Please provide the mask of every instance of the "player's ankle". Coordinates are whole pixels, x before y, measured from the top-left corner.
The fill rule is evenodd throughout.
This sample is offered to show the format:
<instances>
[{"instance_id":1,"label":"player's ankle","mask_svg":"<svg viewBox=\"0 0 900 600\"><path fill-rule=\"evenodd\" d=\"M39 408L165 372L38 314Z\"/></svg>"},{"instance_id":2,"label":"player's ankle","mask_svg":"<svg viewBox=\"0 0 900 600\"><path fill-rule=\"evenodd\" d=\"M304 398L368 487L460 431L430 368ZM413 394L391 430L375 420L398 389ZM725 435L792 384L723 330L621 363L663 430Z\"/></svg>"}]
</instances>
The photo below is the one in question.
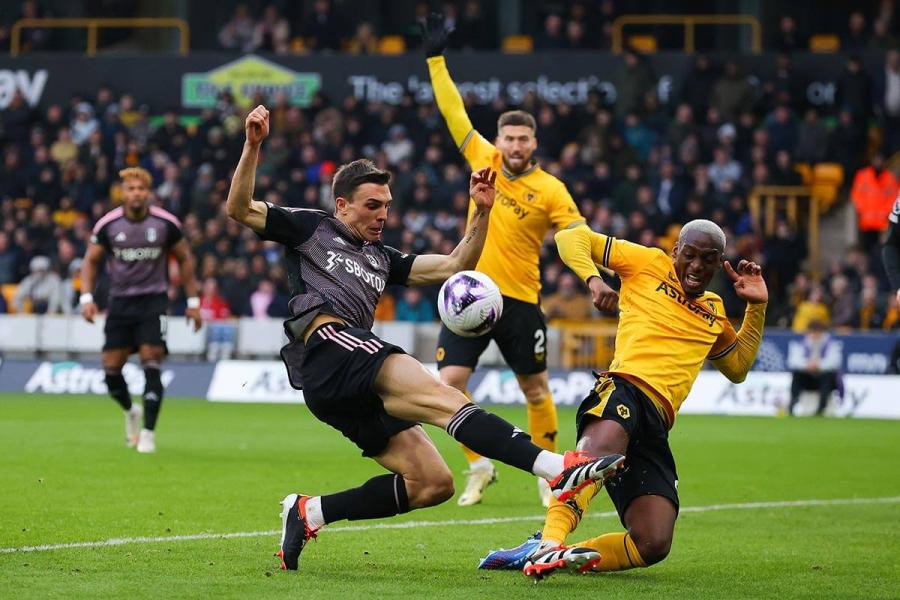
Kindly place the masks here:
<instances>
[{"instance_id":1,"label":"player's ankle","mask_svg":"<svg viewBox=\"0 0 900 600\"><path fill-rule=\"evenodd\" d=\"M493 468L493 464L487 457L481 457L469 463L469 469L474 471L489 470Z\"/></svg>"}]
</instances>

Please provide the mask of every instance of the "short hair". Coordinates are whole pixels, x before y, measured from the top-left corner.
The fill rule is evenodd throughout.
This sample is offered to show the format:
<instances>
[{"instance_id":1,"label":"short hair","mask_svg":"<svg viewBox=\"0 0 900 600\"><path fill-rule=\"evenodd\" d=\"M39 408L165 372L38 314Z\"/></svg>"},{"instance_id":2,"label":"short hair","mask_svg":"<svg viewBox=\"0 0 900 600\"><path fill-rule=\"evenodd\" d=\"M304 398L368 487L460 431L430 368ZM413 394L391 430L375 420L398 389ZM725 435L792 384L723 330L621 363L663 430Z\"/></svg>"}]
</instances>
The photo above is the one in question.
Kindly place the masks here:
<instances>
[{"instance_id":1,"label":"short hair","mask_svg":"<svg viewBox=\"0 0 900 600\"><path fill-rule=\"evenodd\" d=\"M532 131L536 133L536 122L534 117L528 112L521 110L513 110L502 113L498 120L498 133L501 128L508 125L515 126L524 126L529 127Z\"/></svg>"},{"instance_id":2,"label":"short hair","mask_svg":"<svg viewBox=\"0 0 900 600\"><path fill-rule=\"evenodd\" d=\"M373 183L381 185L388 185L391 180L391 174L387 171L379 169L374 162L368 159L357 159L340 167L335 173L332 184L333 198L343 197L350 200L355 190L361 185L367 183Z\"/></svg>"},{"instance_id":3,"label":"short hair","mask_svg":"<svg viewBox=\"0 0 900 600\"><path fill-rule=\"evenodd\" d=\"M679 248L684 238L693 233L698 233L707 235L712 238L715 243L720 249L724 251L726 244L726 237L722 229L715 223L709 220L703 219L695 219L685 224L680 231L678 239Z\"/></svg>"},{"instance_id":4,"label":"short hair","mask_svg":"<svg viewBox=\"0 0 900 600\"><path fill-rule=\"evenodd\" d=\"M119 171L118 175L123 181L130 178L134 178L140 180L149 189L152 185L152 176L146 169L139 167L129 167Z\"/></svg>"}]
</instances>

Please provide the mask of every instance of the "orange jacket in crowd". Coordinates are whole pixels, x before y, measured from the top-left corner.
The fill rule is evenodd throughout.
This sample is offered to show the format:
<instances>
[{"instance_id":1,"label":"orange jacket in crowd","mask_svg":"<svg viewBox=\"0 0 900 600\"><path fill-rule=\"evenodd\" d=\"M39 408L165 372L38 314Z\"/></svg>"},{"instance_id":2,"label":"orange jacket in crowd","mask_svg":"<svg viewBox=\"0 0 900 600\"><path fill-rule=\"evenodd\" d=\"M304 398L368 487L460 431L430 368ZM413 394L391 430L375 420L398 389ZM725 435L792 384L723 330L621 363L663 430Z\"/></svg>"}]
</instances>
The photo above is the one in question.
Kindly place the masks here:
<instances>
[{"instance_id":1,"label":"orange jacket in crowd","mask_svg":"<svg viewBox=\"0 0 900 600\"><path fill-rule=\"evenodd\" d=\"M889 170L884 169L879 173L871 166L859 170L855 176L850 195L855 206L858 218L858 226L860 231L884 231L887 227L889 215L900 186L897 180Z\"/></svg>"}]
</instances>

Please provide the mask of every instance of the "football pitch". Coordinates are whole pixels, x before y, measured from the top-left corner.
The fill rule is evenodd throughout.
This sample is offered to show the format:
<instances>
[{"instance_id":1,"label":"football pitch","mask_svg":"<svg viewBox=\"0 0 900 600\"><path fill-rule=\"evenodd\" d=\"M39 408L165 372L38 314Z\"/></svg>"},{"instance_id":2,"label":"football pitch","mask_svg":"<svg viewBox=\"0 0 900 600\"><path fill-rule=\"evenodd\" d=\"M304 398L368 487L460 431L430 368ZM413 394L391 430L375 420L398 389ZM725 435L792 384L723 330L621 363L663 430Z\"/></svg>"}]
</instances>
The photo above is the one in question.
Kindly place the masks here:
<instances>
[{"instance_id":1,"label":"football pitch","mask_svg":"<svg viewBox=\"0 0 900 600\"><path fill-rule=\"evenodd\" d=\"M156 455L139 455L123 446L123 418L111 400L97 396L1 395L0 405L0 597L179 598L620 598L898 598L900 589L900 422L857 420L681 417L670 437L679 469L682 510L669 559L649 569L610 574L558 575L536 585L517 572L477 571L477 560L492 548L514 546L542 526L534 479L504 466L482 505L463 509L454 502L384 521L334 524L305 549L298 572L280 572L277 557L280 499L288 492L322 493L353 486L381 471L338 434L314 420L303 406L211 404L201 400L167 399L160 418ZM621 529L608 498L603 493L570 541ZM462 485L463 460L453 441L441 431L429 430ZM573 445L573 409L560 413L562 445ZM524 427L525 407L506 407L497 412Z\"/></svg>"}]
</instances>

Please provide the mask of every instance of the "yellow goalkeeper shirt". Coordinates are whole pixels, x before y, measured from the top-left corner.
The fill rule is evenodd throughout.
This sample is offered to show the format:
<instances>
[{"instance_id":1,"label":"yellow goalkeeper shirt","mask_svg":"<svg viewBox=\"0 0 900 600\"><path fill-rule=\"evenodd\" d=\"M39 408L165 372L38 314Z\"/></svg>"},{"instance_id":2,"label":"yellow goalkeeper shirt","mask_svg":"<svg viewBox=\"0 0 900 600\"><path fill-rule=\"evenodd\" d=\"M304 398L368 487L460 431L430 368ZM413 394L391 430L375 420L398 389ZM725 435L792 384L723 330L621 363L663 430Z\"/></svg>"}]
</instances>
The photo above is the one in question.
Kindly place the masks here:
<instances>
[{"instance_id":1,"label":"yellow goalkeeper shirt","mask_svg":"<svg viewBox=\"0 0 900 600\"><path fill-rule=\"evenodd\" d=\"M537 305L541 288L539 261L542 242L551 228L563 229L584 221L573 199L562 182L536 165L520 174L509 173L503 165L501 152L473 128L460 95L448 72L444 58L440 56L427 59L436 101L454 140L473 171L489 166L497 172L495 204L490 216L488 236L476 270L485 273L497 283L503 295ZM469 217L474 209L474 204L470 203Z\"/></svg>"}]
</instances>

